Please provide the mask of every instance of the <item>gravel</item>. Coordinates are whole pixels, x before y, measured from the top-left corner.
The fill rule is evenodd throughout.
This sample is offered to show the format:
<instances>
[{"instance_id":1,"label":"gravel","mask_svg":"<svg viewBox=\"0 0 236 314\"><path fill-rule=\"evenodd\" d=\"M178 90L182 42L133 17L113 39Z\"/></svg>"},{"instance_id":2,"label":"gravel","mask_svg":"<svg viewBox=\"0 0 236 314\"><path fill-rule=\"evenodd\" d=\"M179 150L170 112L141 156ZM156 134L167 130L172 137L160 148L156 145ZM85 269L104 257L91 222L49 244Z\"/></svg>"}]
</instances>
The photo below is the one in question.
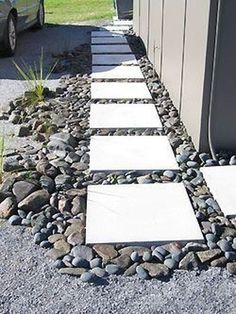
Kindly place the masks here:
<instances>
[{"instance_id":1,"label":"gravel","mask_svg":"<svg viewBox=\"0 0 236 314\"><path fill-rule=\"evenodd\" d=\"M32 243L32 237L26 228L18 227L12 227L5 223L0 227L1 248L0 253L0 280L1 284L0 295L0 314L15 313L54 313L103 313L136 313L215 313L236 313L236 277L229 275L227 271L219 268L212 268L206 271L197 272L175 271L172 277L166 282L155 280L148 281L139 279L136 275L132 277L117 276L117 275L98 280L95 284L82 283L79 278L66 275L60 275L44 256L42 249Z\"/></svg>"}]
</instances>

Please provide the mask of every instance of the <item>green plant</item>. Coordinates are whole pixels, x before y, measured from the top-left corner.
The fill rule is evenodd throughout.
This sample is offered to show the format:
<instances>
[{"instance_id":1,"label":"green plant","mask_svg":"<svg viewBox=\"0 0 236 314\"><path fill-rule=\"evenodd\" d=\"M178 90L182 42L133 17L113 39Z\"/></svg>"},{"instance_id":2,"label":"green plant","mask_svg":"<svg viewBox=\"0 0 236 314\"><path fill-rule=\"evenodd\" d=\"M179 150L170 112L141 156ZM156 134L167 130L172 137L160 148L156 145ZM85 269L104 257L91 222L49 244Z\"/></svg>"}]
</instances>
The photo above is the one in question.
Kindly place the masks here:
<instances>
[{"instance_id":1,"label":"green plant","mask_svg":"<svg viewBox=\"0 0 236 314\"><path fill-rule=\"evenodd\" d=\"M3 169L4 159L5 143L5 139L3 134L1 137L0 135L0 183L2 183L3 179L3 171L4 173Z\"/></svg>"},{"instance_id":2,"label":"green plant","mask_svg":"<svg viewBox=\"0 0 236 314\"><path fill-rule=\"evenodd\" d=\"M57 62L55 62L53 66L52 65L46 74L44 72L44 62L43 49L42 49L38 65L35 61L34 66L26 64L23 60L23 65L22 67L17 64L17 63L13 61L14 64L19 74L25 81L29 90L25 95L24 104L27 105L36 105L36 104L45 100L45 84L51 75L53 71L56 66Z\"/></svg>"}]
</instances>

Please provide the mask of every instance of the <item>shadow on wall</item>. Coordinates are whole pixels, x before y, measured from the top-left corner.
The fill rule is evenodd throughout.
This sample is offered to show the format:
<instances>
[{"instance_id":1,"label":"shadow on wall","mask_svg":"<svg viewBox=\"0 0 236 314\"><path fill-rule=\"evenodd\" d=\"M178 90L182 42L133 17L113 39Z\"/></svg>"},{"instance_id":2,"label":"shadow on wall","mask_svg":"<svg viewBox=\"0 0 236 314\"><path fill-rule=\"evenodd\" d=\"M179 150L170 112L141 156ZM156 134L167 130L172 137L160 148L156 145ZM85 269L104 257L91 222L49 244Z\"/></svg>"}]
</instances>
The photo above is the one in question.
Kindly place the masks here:
<instances>
[{"instance_id":1,"label":"shadow on wall","mask_svg":"<svg viewBox=\"0 0 236 314\"><path fill-rule=\"evenodd\" d=\"M69 51L77 47L82 44L90 43L90 32L97 29L96 27L85 25L49 25L42 30L38 31L29 30L19 34L17 51L14 57L10 58L4 58L0 57L0 80L21 80L12 61L14 60L17 64L22 64L23 61L28 64L32 65L36 62L38 64L42 49L43 48L45 67L48 68L55 60L51 57L65 51ZM57 75L53 74L50 79L56 79L61 76L61 72Z\"/></svg>"}]
</instances>

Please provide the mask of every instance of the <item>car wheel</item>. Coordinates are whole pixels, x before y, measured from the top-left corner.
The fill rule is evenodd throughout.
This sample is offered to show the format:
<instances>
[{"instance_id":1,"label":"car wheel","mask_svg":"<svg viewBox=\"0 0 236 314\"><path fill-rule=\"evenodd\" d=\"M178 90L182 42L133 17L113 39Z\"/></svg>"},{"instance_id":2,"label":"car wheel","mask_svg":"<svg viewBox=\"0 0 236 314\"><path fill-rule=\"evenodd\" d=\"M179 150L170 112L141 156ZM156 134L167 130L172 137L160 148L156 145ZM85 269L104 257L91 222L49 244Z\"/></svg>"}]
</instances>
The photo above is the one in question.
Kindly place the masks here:
<instances>
[{"instance_id":1,"label":"car wheel","mask_svg":"<svg viewBox=\"0 0 236 314\"><path fill-rule=\"evenodd\" d=\"M37 23L35 24L35 28L40 29L42 29L45 23L45 13L44 2L42 1L40 1L39 9L37 15Z\"/></svg>"},{"instance_id":2,"label":"car wheel","mask_svg":"<svg viewBox=\"0 0 236 314\"><path fill-rule=\"evenodd\" d=\"M12 13L10 13L7 20L6 32L3 44L3 54L8 57L13 56L16 50L17 40L16 21L16 20Z\"/></svg>"}]
</instances>

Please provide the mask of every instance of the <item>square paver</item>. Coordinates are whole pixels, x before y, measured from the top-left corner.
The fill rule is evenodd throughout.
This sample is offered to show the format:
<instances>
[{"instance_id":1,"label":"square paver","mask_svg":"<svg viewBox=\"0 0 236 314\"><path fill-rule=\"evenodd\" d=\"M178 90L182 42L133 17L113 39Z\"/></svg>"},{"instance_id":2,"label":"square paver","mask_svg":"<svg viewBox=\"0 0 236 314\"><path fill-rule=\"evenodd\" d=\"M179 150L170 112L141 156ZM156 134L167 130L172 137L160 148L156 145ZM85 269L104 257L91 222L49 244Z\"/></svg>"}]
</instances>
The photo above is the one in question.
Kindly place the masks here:
<instances>
[{"instance_id":1,"label":"square paver","mask_svg":"<svg viewBox=\"0 0 236 314\"><path fill-rule=\"evenodd\" d=\"M162 129L162 124L158 115L154 104L91 104L90 117L90 127L93 128L155 128Z\"/></svg>"},{"instance_id":2,"label":"square paver","mask_svg":"<svg viewBox=\"0 0 236 314\"><path fill-rule=\"evenodd\" d=\"M132 244L141 243L151 243L159 245L172 241L179 241L185 243L189 241L198 241L203 242L203 236L194 214L193 209L189 200L185 189L182 183L168 183L164 184L158 183L143 185L135 184L125 185L96 185L88 187L87 215L86 222L86 243L90 244L99 243L128 243Z\"/></svg>"},{"instance_id":3,"label":"square paver","mask_svg":"<svg viewBox=\"0 0 236 314\"><path fill-rule=\"evenodd\" d=\"M129 20L114 20L113 23L115 26L132 26L133 25L133 21Z\"/></svg>"},{"instance_id":4,"label":"square paver","mask_svg":"<svg viewBox=\"0 0 236 314\"><path fill-rule=\"evenodd\" d=\"M105 53L124 53L132 53L132 51L129 45L128 44L116 45L104 45L100 44L102 45L91 45L91 52L94 53L100 53L98 54Z\"/></svg>"},{"instance_id":5,"label":"square paver","mask_svg":"<svg viewBox=\"0 0 236 314\"><path fill-rule=\"evenodd\" d=\"M128 42L126 38L127 37L118 36L114 36L112 37L92 37L91 42L93 44L128 44Z\"/></svg>"},{"instance_id":6,"label":"square paver","mask_svg":"<svg viewBox=\"0 0 236 314\"><path fill-rule=\"evenodd\" d=\"M210 191L215 199L218 203L222 211L226 216L231 217L236 216L236 195L235 191L236 187L236 166L213 166L211 167L202 167L201 170L203 174Z\"/></svg>"},{"instance_id":7,"label":"square paver","mask_svg":"<svg viewBox=\"0 0 236 314\"><path fill-rule=\"evenodd\" d=\"M132 65L130 64L138 65L137 58L136 60L135 55L131 54L111 54L113 55L108 54L104 54L98 55L100 54L94 54L96 55L92 55L92 64L101 65Z\"/></svg>"},{"instance_id":8,"label":"square paver","mask_svg":"<svg viewBox=\"0 0 236 314\"><path fill-rule=\"evenodd\" d=\"M123 65L117 66L106 65L104 66L92 66L92 72L91 77L95 79L144 79L143 75L139 67L137 66L127 66Z\"/></svg>"},{"instance_id":9,"label":"square paver","mask_svg":"<svg viewBox=\"0 0 236 314\"><path fill-rule=\"evenodd\" d=\"M166 136L92 136L90 144L90 170L95 171L113 171L120 170L124 171L131 170L165 170L167 169L178 170L178 166L172 149Z\"/></svg>"},{"instance_id":10,"label":"square paver","mask_svg":"<svg viewBox=\"0 0 236 314\"><path fill-rule=\"evenodd\" d=\"M124 35L124 32L122 31L111 32L111 31L106 30L104 31L95 31L91 32L91 37L107 37L122 36Z\"/></svg>"},{"instance_id":11,"label":"square paver","mask_svg":"<svg viewBox=\"0 0 236 314\"><path fill-rule=\"evenodd\" d=\"M148 89L146 84L141 82L134 83L128 82L130 83L123 82L125 83L113 82L92 82L91 85L91 98L94 99L152 99L152 97Z\"/></svg>"},{"instance_id":12,"label":"square paver","mask_svg":"<svg viewBox=\"0 0 236 314\"><path fill-rule=\"evenodd\" d=\"M108 26L100 28L101 30L116 31L121 31L128 32L130 30L130 26L128 25L110 25L112 26Z\"/></svg>"}]
</instances>

